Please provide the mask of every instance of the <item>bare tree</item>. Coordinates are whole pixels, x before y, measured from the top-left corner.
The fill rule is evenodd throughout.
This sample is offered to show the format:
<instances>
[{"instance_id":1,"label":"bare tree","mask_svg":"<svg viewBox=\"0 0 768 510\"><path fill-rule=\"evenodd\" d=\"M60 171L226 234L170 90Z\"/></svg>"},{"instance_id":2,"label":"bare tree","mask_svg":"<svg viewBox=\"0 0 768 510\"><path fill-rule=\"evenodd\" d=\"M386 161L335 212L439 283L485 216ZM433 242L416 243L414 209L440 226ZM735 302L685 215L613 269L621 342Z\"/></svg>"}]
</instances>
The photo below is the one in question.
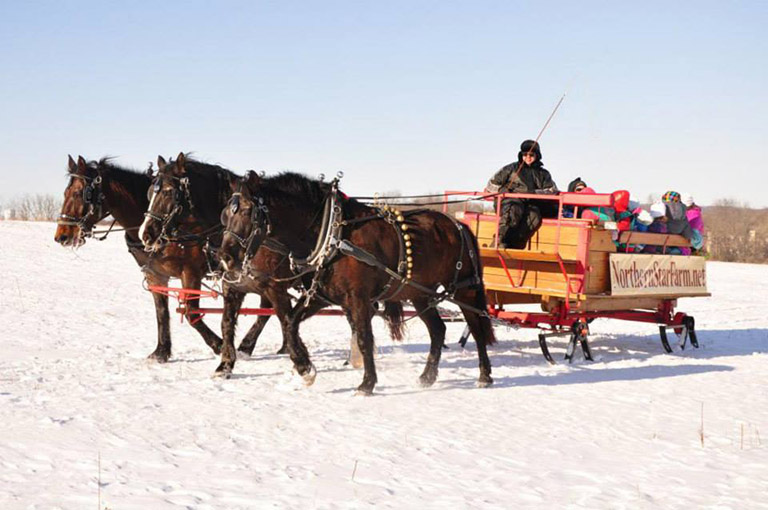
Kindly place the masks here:
<instances>
[{"instance_id":1,"label":"bare tree","mask_svg":"<svg viewBox=\"0 0 768 510\"><path fill-rule=\"evenodd\" d=\"M19 198L14 199L8 204L11 214L9 219L27 221L50 221L55 220L61 207L61 200L50 194L36 194L34 195L25 195Z\"/></svg>"}]
</instances>

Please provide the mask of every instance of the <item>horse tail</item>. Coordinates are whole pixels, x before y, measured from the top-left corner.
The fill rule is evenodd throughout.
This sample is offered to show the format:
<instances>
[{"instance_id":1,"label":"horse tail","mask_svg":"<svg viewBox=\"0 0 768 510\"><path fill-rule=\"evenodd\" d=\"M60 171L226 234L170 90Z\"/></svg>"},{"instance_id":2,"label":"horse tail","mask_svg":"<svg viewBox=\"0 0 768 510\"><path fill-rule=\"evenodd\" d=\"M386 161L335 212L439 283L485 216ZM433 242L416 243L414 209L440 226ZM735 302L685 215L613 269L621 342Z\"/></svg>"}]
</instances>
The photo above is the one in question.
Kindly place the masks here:
<instances>
[{"instance_id":1,"label":"horse tail","mask_svg":"<svg viewBox=\"0 0 768 510\"><path fill-rule=\"evenodd\" d=\"M384 302L384 308L383 315L389 329L391 338L400 342L403 338L403 307L401 302Z\"/></svg>"},{"instance_id":2,"label":"horse tail","mask_svg":"<svg viewBox=\"0 0 768 510\"><path fill-rule=\"evenodd\" d=\"M486 315L484 316L480 316L479 321L487 345L492 345L497 343L495 336L493 327L490 318ZM481 310L487 310L487 303L484 286L481 286L475 294L475 301L474 306Z\"/></svg>"},{"instance_id":3,"label":"horse tail","mask_svg":"<svg viewBox=\"0 0 768 510\"><path fill-rule=\"evenodd\" d=\"M474 256L477 266L477 272L480 279L475 295L474 303L473 304L475 308L485 311L488 309L484 283L482 281L483 270L482 265L482 261L480 254L479 244L476 237L468 228L466 231L472 241L472 245L469 249L474 250ZM486 339L486 345L492 345L497 343L495 336L493 327L489 316L482 314L479 318L480 327L482 332L482 337Z\"/></svg>"}]
</instances>

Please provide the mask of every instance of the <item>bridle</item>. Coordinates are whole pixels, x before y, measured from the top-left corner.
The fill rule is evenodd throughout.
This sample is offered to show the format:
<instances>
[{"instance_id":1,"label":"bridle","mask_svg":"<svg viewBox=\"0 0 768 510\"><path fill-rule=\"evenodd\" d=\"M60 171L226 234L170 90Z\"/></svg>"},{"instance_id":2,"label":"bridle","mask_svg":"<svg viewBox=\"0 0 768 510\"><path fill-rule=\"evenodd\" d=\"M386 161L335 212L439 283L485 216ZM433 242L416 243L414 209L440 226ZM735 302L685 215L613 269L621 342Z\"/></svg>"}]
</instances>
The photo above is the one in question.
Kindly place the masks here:
<instances>
[{"instance_id":1,"label":"bridle","mask_svg":"<svg viewBox=\"0 0 768 510\"><path fill-rule=\"evenodd\" d=\"M221 235L225 236L229 235L244 249L245 253L242 263L243 270L247 272L250 265L250 261L266 238L272 233L272 224L270 220L268 208L265 203L263 197L257 195L251 200L242 196L242 192L239 191L232 194L227 206L222 212L221 219L221 223L226 227ZM237 213L243 204L241 204L241 199L251 203L251 210L250 221L245 223L251 227L248 233L245 232L241 235L229 228L231 222L231 218L225 223L227 208L233 216Z\"/></svg>"},{"instance_id":2,"label":"bridle","mask_svg":"<svg viewBox=\"0 0 768 510\"><path fill-rule=\"evenodd\" d=\"M102 218L109 214L109 212L104 212L103 204L104 196L102 190L102 179L101 175L93 177L72 173L71 179L82 179L85 183L82 194L83 204L86 211L82 217L78 217L65 214L60 214L57 220L57 225L68 226L77 226L79 229L79 236L82 241L87 237L92 237L94 225ZM89 223L90 217L95 217L96 220Z\"/></svg>"},{"instance_id":3,"label":"bridle","mask_svg":"<svg viewBox=\"0 0 768 510\"><path fill-rule=\"evenodd\" d=\"M162 189L162 182L164 178L170 179L179 186L173 185L172 202L172 207L170 211L162 216L156 214L150 210L144 213L144 216L158 222L163 226L157 240L165 243L174 241L178 233L178 225L179 215L186 209L191 214L194 210L189 184L189 177L163 176L158 174L153 181L152 185L148 190L148 198L152 204L153 196L157 195Z\"/></svg>"}]
</instances>

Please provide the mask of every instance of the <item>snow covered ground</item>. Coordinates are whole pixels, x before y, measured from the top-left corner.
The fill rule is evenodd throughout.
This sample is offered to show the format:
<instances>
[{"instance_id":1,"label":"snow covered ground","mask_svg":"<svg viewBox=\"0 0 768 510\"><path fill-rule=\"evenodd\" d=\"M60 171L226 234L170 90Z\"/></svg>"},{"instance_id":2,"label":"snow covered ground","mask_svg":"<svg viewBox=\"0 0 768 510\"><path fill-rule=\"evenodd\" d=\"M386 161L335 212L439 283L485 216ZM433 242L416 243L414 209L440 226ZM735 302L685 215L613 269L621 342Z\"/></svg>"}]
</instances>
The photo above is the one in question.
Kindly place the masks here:
<instances>
[{"instance_id":1,"label":"snow covered ground","mask_svg":"<svg viewBox=\"0 0 768 510\"><path fill-rule=\"evenodd\" d=\"M349 335L345 320L337 317L315 317L301 329L319 372L314 387L295 388L287 357L273 355L281 340L276 321L269 323L251 359L238 362L232 380L211 379L217 360L193 330L173 317L174 360L165 366L145 361L157 339L151 297L141 287L141 275L118 235L71 252L53 243L53 224L0 222L0 264L3 284L0 309L0 509L347 508L768 508L768 266L709 263L709 285L713 298L681 299L680 308L696 317L701 349L663 354L655 326L614 321L595 321L591 341L596 361L549 366L539 352L534 331L496 328L500 343L490 351L496 385L488 389L476 389L477 362L473 344L465 352L454 345L464 325L448 325L452 348L444 353L437 385L425 391L416 384L429 347L425 328L418 322L410 323L405 343L392 344L382 321L376 320L379 383L372 398L352 396L362 373L342 366ZM565 340L552 340L554 355L562 360ZM241 336L252 318L242 320ZM207 317L218 330L218 316Z\"/></svg>"}]
</instances>

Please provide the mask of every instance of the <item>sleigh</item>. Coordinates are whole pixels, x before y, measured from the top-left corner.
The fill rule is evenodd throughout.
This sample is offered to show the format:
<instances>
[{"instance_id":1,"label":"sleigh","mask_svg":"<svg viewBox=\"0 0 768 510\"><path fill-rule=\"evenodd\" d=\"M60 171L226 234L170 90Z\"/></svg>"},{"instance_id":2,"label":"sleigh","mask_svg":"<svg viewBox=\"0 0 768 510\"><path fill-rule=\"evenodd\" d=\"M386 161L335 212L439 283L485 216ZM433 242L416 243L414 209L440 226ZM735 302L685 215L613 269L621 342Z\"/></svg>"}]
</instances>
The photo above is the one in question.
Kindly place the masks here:
<instances>
[{"instance_id":1,"label":"sleigh","mask_svg":"<svg viewBox=\"0 0 768 510\"><path fill-rule=\"evenodd\" d=\"M593 360L588 341L589 325L596 318L608 318L657 324L664 351L673 352L666 332L671 329L679 335L681 349L688 343L698 348L694 317L675 310L678 298L710 296L706 288L706 265L703 257L668 254L675 248L691 247L689 241L680 235L619 231L590 219L579 219L579 210L590 207L614 207L615 195L566 193L555 196L524 194L506 194L489 198L478 192L447 191L446 201L462 196L474 197L495 204L495 210L484 212L459 211L454 216L470 228L477 238L483 265L483 277L491 315L507 325L540 329L539 342L545 358L554 363L547 344L548 337L569 336L565 357L570 362L579 343L586 359ZM556 201L558 210L557 218L545 219L523 249L501 249L497 248L501 197ZM514 306L539 303L541 311L513 311ZM658 254L631 253L637 246L655 246ZM574 218L564 218L562 212L566 207L574 211Z\"/></svg>"}]
</instances>

